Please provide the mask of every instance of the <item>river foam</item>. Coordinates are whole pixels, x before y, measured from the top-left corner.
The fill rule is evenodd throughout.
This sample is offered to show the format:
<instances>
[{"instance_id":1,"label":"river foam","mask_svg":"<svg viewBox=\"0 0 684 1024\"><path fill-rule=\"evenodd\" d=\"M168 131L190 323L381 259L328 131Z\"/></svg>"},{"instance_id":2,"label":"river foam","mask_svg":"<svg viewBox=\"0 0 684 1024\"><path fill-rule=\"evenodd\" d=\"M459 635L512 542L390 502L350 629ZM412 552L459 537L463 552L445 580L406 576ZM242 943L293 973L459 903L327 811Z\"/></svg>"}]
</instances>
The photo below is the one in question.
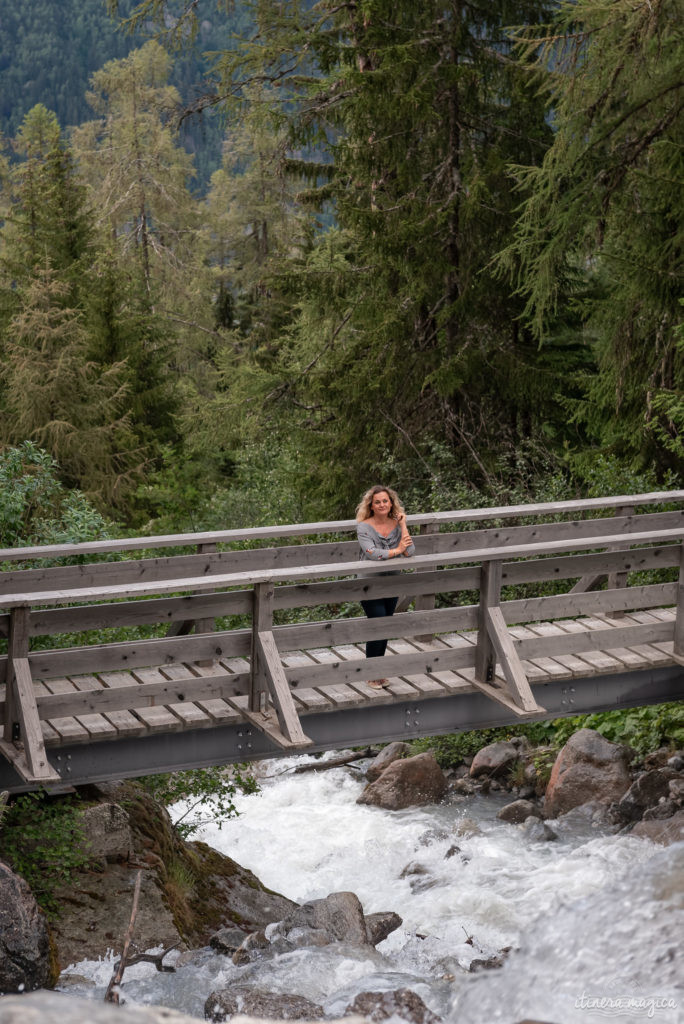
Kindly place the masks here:
<instances>
[{"instance_id":1,"label":"river foam","mask_svg":"<svg viewBox=\"0 0 684 1024\"><path fill-rule=\"evenodd\" d=\"M516 1021L533 1016L560 1024L606 1020L604 1009L580 1001L659 993L680 1006L654 1009L651 1019L673 1024L683 1019L684 993L676 989L676 936L681 937L684 911L675 893L684 859L684 843L663 851L646 840L606 834L581 816L559 824L556 842L533 841L522 827L503 823L495 817L504 797L471 798L451 804L393 812L355 804L363 783L360 772L342 768L296 775L290 771L300 760L289 759L264 764L261 793L235 799L240 815L220 828L210 822L203 827L200 838L255 872L265 885L299 902L346 890L356 892L367 913L392 909L401 915L404 925L374 950L334 947L294 951L266 963L237 967L227 958L208 951L172 975L160 975L145 964L126 972L124 989L129 1002L157 1002L200 1015L210 989L237 982L274 991L295 992L323 1005L328 1013L340 1013L357 992L410 986L437 1013L460 1024ZM501 970L469 974L464 971L472 959L486 957L507 946L515 947ZM94 997L109 976L107 963L83 962L68 971L95 981Z\"/></svg>"}]
</instances>

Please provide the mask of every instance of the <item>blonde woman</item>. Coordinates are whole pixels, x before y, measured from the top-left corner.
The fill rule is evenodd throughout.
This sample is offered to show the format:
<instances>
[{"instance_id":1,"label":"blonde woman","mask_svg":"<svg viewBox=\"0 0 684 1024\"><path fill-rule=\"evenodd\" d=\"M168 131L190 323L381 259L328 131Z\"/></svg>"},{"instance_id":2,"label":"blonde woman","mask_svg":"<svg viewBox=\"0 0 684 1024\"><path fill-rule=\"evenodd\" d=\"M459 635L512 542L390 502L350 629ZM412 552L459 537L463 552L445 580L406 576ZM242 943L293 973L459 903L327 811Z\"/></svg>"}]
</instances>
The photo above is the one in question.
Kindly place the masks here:
<instances>
[{"instance_id":1,"label":"blonde woman","mask_svg":"<svg viewBox=\"0 0 684 1024\"><path fill-rule=\"evenodd\" d=\"M356 511L357 529L361 560L379 561L411 556L416 551L406 524L406 515L396 492L387 486L375 485L364 494ZM398 597L376 598L361 601L366 616L370 618L390 616L395 612ZM366 658L382 657L386 652L387 639L367 641L366 646ZM369 685L376 690L388 685L387 679L369 680Z\"/></svg>"}]
</instances>

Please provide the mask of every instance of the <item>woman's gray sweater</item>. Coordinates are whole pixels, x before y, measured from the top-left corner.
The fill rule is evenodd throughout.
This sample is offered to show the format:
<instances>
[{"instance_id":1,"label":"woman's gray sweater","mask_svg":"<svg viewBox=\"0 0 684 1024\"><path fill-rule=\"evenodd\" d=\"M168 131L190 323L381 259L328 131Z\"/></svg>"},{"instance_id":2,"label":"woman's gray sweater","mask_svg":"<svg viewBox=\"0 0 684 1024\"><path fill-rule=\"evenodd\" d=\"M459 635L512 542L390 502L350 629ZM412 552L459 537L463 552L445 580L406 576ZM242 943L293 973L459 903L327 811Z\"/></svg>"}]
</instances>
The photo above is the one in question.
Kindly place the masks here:
<instances>
[{"instance_id":1,"label":"woman's gray sweater","mask_svg":"<svg viewBox=\"0 0 684 1024\"><path fill-rule=\"evenodd\" d=\"M390 559L389 550L398 546L401 536L401 527L399 522L386 538L376 531L369 521L364 521L357 524L357 535L360 547L360 559L377 561ZM414 555L416 546L412 543L406 550L406 555Z\"/></svg>"}]
</instances>

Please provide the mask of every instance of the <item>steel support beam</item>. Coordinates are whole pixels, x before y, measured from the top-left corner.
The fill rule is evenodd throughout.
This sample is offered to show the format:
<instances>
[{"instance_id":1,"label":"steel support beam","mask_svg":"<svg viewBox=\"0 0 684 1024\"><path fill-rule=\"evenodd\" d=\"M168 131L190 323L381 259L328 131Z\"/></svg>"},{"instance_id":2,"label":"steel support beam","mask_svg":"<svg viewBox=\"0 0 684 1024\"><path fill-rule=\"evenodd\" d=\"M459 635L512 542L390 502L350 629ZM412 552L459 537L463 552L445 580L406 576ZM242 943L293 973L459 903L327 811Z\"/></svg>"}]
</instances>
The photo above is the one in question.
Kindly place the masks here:
<instances>
[{"instance_id":1,"label":"steel support beam","mask_svg":"<svg viewBox=\"0 0 684 1024\"><path fill-rule=\"evenodd\" d=\"M75 785L220 764L288 756L262 732L246 723L234 725L67 746L47 749L50 764L59 772L64 785ZM307 753L354 746L507 725L520 726L520 717L481 693L471 693L314 714L302 715L302 724L312 741ZM545 705L545 714L533 717L547 719L680 700L684 695L684 666L673 666L544 683L534 687L535 697ZM6 760L0 757L0 790L16 793L36 788L21 779Z\"/></svg>"}]
</instances>

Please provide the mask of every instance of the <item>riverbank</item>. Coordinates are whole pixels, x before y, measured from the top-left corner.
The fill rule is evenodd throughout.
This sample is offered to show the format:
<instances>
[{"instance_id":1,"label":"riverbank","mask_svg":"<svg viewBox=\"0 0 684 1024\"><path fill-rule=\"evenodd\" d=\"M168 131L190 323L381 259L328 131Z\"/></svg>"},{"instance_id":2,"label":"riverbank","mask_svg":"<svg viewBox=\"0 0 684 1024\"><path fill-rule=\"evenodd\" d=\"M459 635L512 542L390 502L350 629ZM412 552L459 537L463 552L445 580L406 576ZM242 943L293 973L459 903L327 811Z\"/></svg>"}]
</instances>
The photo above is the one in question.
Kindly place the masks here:
<instances>
[{"instance_id":1,"label":"riverbank","mask_svg":"<svg viewBox=\"0 0 684 1024\"><path fill-rule=\"evenodd\" d=\"M640 959L644 986L657 979L671 988L665 957L679 911L672 895L683 865L670 848L660 851L652 842L619 833L625 826L609 820L609 803L586 802L552 820L529 814L518 823L498 818L506 806L525 800L543 812L543 804L525 778L521 762L541 759L531 748L516 758L515 773L493 770L491 750L447 773L447 796L439 803L393 811L357 802L367 783L359 767L294 775L295 761L264 764L261 794L238 798L240 817L219 830L207 824L200 844L191 844L187 850L211 850L245 866L246 889L265 898L281 892L281 903L237 924L232 947L206 947L209 933L185 927L184 951L172 952L164 962L175 966L175 974L158 974L149 963L127 969L123 989L128 1004L161 1003L201 1017L211 992L225 988L298 997L321 1009L327 1017L343 1015L364 992L409 990L423 1002L426 1013L457 1021L518 1020L530 1015L533 995L540 1007L562 990L561 980L581 997L581 978L587 976L600 991L639 975L621 973L619 950ZM268 940L242 963L232 962L239 935L285 917L289 906L321 899L342 889L354 892L366 915L393 910L403 921L380 945L352 942L278 949ZM148 808L145 815L130 814L135 863L112 862L87 886L91 894L109 887L126 917L135 869L142 863L148 879L173 883L186 906L201 906L199 887L179 867L191 863ZM122 929L98 932L95 916L84 926L83 907L71 926L61 923L61 949L76 961L63 972L58 987L99 1001L108 982ZM607 946L595 952L597 963L612 964L611 978L586 968L578 951L586 941L586 921L593 916ZM520 1016L478 1017L471 1001L477 999L492 1010L488 994L497 993L506 1011L520 974L529 981L520 988ZM166 917L157 917L158 930L135 932L140 945L170 944L167 923L175 917L167 888L157 890ZM532 983L528 978L537 957L547 960L554 949L573 962L573 948L579 959L568 974L562 956ZM632 904L623 921L614 909L638 888L643 905ZM86 954L77 956L64 939L70 926ZM231 885L215 903L227 911L236 886ZM662 765L626 782L655 778ZM539 934L546 934L546 953L533 944ZM614 963L610 935L621 934ZM564 1021L572 1017L547 1014L538 1019ZM156 904L151 901L148 922L154 925ZM576 1008L577 1020L588 1020L582 1007ZM485 968L485 963L504 964L498 971ZM404 1006L400 1018L415 1019ZM106 900L89 902L106 910ZM103 887L105 875L117 882Z\"/></svg>"}]
</instances>

